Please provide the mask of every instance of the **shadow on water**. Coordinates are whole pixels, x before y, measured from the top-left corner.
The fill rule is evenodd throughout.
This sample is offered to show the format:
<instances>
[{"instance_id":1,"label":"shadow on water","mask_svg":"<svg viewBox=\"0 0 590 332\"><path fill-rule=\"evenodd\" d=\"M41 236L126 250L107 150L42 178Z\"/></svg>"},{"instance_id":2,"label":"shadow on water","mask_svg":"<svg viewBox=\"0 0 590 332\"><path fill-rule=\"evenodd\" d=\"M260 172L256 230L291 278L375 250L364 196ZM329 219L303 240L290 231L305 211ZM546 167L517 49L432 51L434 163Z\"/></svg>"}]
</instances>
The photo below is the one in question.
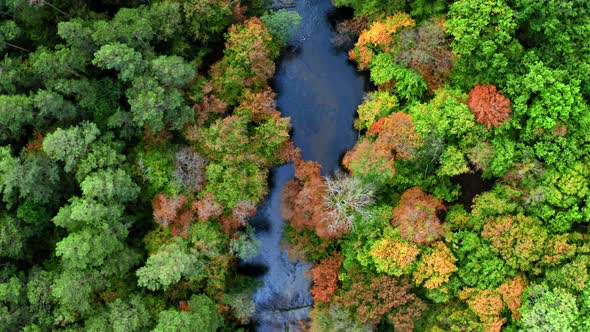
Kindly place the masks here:
<instances>
[{"instance_id":1,"label":"shadow on water","mask_svg":"<svg viewBox=\"0 0 590 332\"><path fill-rule=\"evenodd\" d=\"M338 19L352 17L349 10L335 10L330 0L296 0L294 8L302 17L302 25L292 39L290 48L285 49L277 65L277 70L272 85L277 94L277 106L283 116L291 118L293 142L301 149L303 159L318 161L322 166L322 174L330 174L339 168L342 155L353 147L359 136L352 127L357 107L362 101L367 85L366 75L359 74L349 60L346 52L336 50L330 42L334 34L333 27ZM292 163L271 169L270 175L270 190L265 200L259 207L257 214L251 221L260 244L260 255L242 264L240 271L244 274L256 276L262 281L262 286L256 290L254 297L256 311L252 328L258 331L298 331L301 321L306 320L313 302L310 292L311 281L305 276L311 265L300 261L290 261L286 251L280 247L284 225L281 215L281 192L284 185L295 176Z\"/></svg>"}]
</instances>

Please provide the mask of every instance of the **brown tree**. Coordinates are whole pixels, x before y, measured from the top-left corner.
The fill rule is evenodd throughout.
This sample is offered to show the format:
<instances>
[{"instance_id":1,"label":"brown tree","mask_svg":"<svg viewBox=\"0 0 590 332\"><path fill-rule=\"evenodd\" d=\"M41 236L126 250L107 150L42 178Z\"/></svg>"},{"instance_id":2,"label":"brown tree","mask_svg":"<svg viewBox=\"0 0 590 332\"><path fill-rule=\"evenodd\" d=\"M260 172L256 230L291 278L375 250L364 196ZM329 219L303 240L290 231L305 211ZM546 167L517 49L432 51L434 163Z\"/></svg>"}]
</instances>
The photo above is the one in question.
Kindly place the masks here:
<instances>
[{"instance_id":1,"label":"brown tree","mask_svg":"<svg viewBox=\"0 0 590 332\"><path fill-rule=\"evenodd\" d=\"M237 236L236 231L240 228L245 226L249 218L253 217L256 213L256 207L254 203L250 201L239 201L236 205L232 210L231 215L222 217L221 220L222 229L231 236Z\"/></svg>"},{"instance_id":2,"label":"brown tree","mask_svg":"<svg viewBox=\"0 0 590 332\"><path fill-rule=\"evenodd\" d=\"M486 84L482 85L477 85L469 92L468 105L471 111L475 116L478 122L485 125L489 128L498 126L503 122L509 119L511 111L510 104L510 100L502 95L502 93L496 89L495 85Z\"/></svg>"},{"instance_id":3,"label":"brown tree","mask_svg":"<svg viewBox=\"0 0 590 332\"><path fill-rule=\"evenodd\" d=\"M422 139L416 131L414 123L410 115L403 112L397 112L380 119L369 128L368 136L377 136L374 145L374 150L384 150L384 153L393 154L394 158L405 159L411 159L416 149L422 145Z\"/></svg>"},{"instance_id":4,"label":"brown tree","mask_svg":"<svg viewBox=\"0 0 590 332\"><path fill-rule=\"evenodd\" d=\"M202 98L200 103L193 104L193 108L197 122L197 125L200 126L204 125L211 116L215 114L221 114L225 113L228 107L227 103L226 103L214 95L207 95Z\"/></svg>"},{"instance_id":5,"label":"brown tree","mask_svg":"<svg viewBox=\"0 0 590 332\"><path fill-rule=\"evenodd\" d=\"M191 210L197 214L199 222L203 222L220 217L223 212L223 208L219 202L215 198L212 193L208 193L199 200L195 201L191 206Z\"/></svg>"},{"instance_id":6,"label":"brown tree","mask_svg":"<svg viewBox=\"0 0 590 332\"><path fill-rule=\"evenodd\" d=\"M444 20L430 20L413 29L404 29L400 34L399 38L400 42L397 48L400 51L395 61L412 68L421 73L432 92L443 84L452 70L453 58L450 46L446 42L446 36L444 28Z\"/></svg>"},{"instance_id":7,"label":"brown tree","mask_svg":"<svg viewBox=\"0 0 590 332\"><path fill-rule=\"evenodd\" d=\"M312 161L304 161L299 159L294 162L296 179L289 182L285 185L282 195L282 214L285 221L290 223L295 229L308 229L315 230L318 235L323 238L332 238L340 236L342 234L335 234L328 226L327 221L329 217L324 207L324 198L326 194L326 184L320 174L320 167L319 163Z\"/></svg>"},{"instance_id":8,"label":"brown tree","mask_svg":"<svg viewBox=\"0 0 590 332\"><path fill-rule=\"evenodd\" d=\"M374 277L367 281L357 281L353 282L349 289L334 298L334 300L355 313L358 320L363 323L367 323L376 324L380 322L384 315L388 315L394 323L397 322L402 327L407 328L401 330L413 330L413 319L411 322L403 319L403 314L408 314L405 318L416 318L421 316L421 312L425 306L410 292L411 284L408 278L397 278L390 276L380 276Z\"/></svg>"},{"instance_id":9,"label":"brown tree","mask_svg":"<svg viewBox=\"0 0 590 332\"><path fill-rule=\"evenodd\" d=\"M255 93L249 90L245 92L239 105L234 112L241 114L247 115L247 117L253 121L258 122L271 118L277 120L281 117L281 113L276 108L276 101L275 103L276 94L270 87L266 87L265 89Z\"/></svg>"},{"instance_id":10,"label":"brown tree","mask_svg":"<svg viewBox=\"0 0 590 332\"><path fill-rule=\"evenodd\" d=\"M332 296L338 288L338 273L342 264L342 258L339 254L335 254L322 260L310 270L313 281L313 286L311 290L315 304L320 302L327 303L331 300Z\"/></svg>"},{"instance_id":11,"label":"brown tree","mask_svg":"<svg viewBox=\"0 0 590 332\"><path fill-rule=\"evenodd\" d=\"M441 200L425 193L418 187L414 187L405 191L402 195L398 206L393 209L393 216L392 225L399 227L400 233L402 237L418 244L427 244L432 242L441 237L443 232L441 223L437 215L438 212L446 209Z\"/></svg>"},{"instance_id":12,"label":"brown tree","mask_svg":"<svg viewBox=\"0 0 590 332\"><path fill-rule=\"evenodd\" d=\"M167 226L174 221L180 211L183 207L188 201L186 197L182 195L171 198L167 197L165 194L161 193L156 195L152 201L152 204L154 220L159 224L163 226Z\"/></svg>"}]
</instances>

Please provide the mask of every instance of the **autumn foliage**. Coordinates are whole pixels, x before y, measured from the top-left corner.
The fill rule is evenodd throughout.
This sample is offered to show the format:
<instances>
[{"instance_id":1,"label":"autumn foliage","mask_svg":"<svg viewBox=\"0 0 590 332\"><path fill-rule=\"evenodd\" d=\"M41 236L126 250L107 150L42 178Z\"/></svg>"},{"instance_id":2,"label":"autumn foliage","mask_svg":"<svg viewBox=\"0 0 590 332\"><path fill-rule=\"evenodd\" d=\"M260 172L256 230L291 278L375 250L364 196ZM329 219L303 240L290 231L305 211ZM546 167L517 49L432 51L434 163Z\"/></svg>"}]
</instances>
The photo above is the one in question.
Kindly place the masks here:
<instances>
[{"instance_id":1,"label":"autumn foliage","mask_svg":"<svg viewBox=\"0 0 590 332\"><path fill-rule=\"evenodd\" d=\"M496 89L495 85L486 84L482 85L477 85L470 91L469 95L468 104L471 111L475 116L478 122L485 125L489 128L498 126L503 122L510 119L511 108L510 107L510 100L502 95L502 93Z\"/></svg>"},{"instance_id":2,"label":"autumn foliage","mask_svg":"<svg viewBox=\"0 0 590 332\"><path fill-rule=\"evenodd\" d=\"M313 281L313 286L311 290L315 304L321 302L325 303L329 302L332 296L338 288L338 273L342 263L342 257L338 253L321 261L310 270Z\"/></svg>"},{"instance_id":3,"label":"autumn foliage","mask_svg":"<svg viewBox=\"0 0 590 332\"><path fill-rule=\"evenodd\" d=\"M34 137L32 141L28 143L25 147L25 151L28 153L32 153L36 151L41 150L43 146L43 142L44 138L40 131L36 130L33 134Z\"/></svg>"},{"instance_id":4,"label":"autumn foliage","mask_svg":"<svg viewBox=\"0 0 590 332\"><path fill-rule=\"evenodd\" d=\"M329 228L327 222L329 219L327 211L324 207L324 198L326 194L326 184L320 174L320 167L319 163L311 161L304 161L299 159L294 162L296 179L289 181L283 189L282 196L282 207L281 209L283 217L293 227L300 230L305 229L315 230L318 235L323 238L334 238L342 235Z\"/></svg>"},{"instance_id":5,"label":"autumn foliage","mask_svg":"<svg viewBox=\"0 0 590 332\"><path fill-rule=\"evenodd\" d=\"M177 216L179 212L188 201L183 195L171 198L162 193L161 194L156 195L152 201L152 204L154 219L157 223L163 226L168 226Z\"/></svg>"},{"instance_id":6,"label":"autumn foliage","mask_svg":"<svg viewBox=\"0 0 590 332\"><path fill-rule=\"evenodd\" d=\"M402 237L419 244L427 244L432 242L441 237L443 232L442 226L437 214L438 212L446 209L441 200L423 192L419 187L414 187L405 191L402 195L398 206L393 209L393 217L392 224L398 227Z\"/></svg>"},{"instance_id":7,"label":"autumn foliage","mask_svg":"<svg viewBox=\"0 0 590 332\"><path fill-rule=\"evenodd\" d=\"M232 210L230 216L223 216L220 221L221 221L222 229L228 234L233 236L238 229L245 226L247 222L248 218L253 217L256 213L256 208L255 204L250 201L239 201L236 205Z\"/></svg>"},{"instance_id":8,"label":"autumn foliage","mask_svg":"<svg viewBox=\"0 0 590 332\"><path fill-rule=\"evenodd\" d=\"M547 231L541 226L541 222L534 218L522 215L512 216L508 215L493 219L489 221L485 225L482 234L492 245L492 247L511 267L525 271L529 270L533 268L533 264L541 259L544 251L545 243L548 237Z\"/></svg>"},{"instance_id":9,"label":"autumn foliage","mask_svg":"<svg viewBox=\"0 0 590 332\"><path fill-rule=\"evenodd\" d=\"M372 177L370 181L378 185L381 181L377 179L392 179L396 172L394 165L395 159L408 160L413 158L417 149L423 144L423 139L417 132L413 121L410 114L401 112L397 112L390 115L383 117L372 123L366 135L375 139L372 141L368 139L362 140L356 144L354 148L346 153L343 160L343 165L355 175L359 175L363 177Z\"/></svg>"},{"instance_id":10,"label":"autumn foliage","mask_svg":"<svg viewBox=\"0 0 590 332\"><path fill-rule=\"evenodd\" d=\"M278 56L279 49L274 43L272 36L260 19L254 17L241 24L231 26L228 32L224 59L215 64L211 70L213 93L224 101L231 105L235 105L245 89L259 90L265 87L267 81L273 76L275 69L274 59Z\"/></svg>"},{"instance_id":11,"label":"autumn foliage","mask_svg":"<svg viewBox=\"0 0 590 332\"><path fill-rule=\"evenodd\" d=\"M410 270L419 255L420 251L416 244L413 243L399 237L399 231L396 230L395 236L386 236L375 242L371 248L370 254L377 267L378 272L384 272L391 275L400 276Z\"/></svg>"},{"instance_id":12,"label":"autumn foliage","mask_svg":"<svg viewBox=\"0 0 590 332\"><path fill-rule=\"evenodd\" d=\"M463 290L459 293L459 297L467 302L470 309L477 314L486 332L497 332L501 331L501 328L505 321L506 320L500 317L503 306L502 297L497 291L488 289L489 290L480 290L469 288Z\"/></svg>"},{"instance_id":13,"label":"autumn foliage","mask_svg":"<svg viewBox=\"0 0 590 332\"><path fill-rule=\"evenodd\" d=\"M408 278L403 278L399 279L391 276L380 275L372 278L366 282L360 281L354 282L349 289L335 298L336 302L341 304L356 314L356 318L363 323L377 324L385 314L394 322L396 330L412 330L414 320L422 315L425 305L414 294L410 293L411 285Z\"/></svg>"},{"instance_id":14,"label":"autumn foliage","mask_svg":"<svg viewBox=\"0 0 590 332\"><path fill-rule=\"evenodd\" d=\"M194 202L191 208L197 215L199 222L204 222L221 216L223 212L223 208L219 202L215 198L211 193L207 193L204 197Z\"/></svg>"},{"instance_id":15,"label":"autumn foliage","mask_svg":"<svg viewBox=\"0 0 590 332\"><path fill-rule=\"evenodd\" d=\"M423 283L423 286L428 289L435 289L440 287L449 281L450 276L458 269L455 263L457 260L447 246L442 241L434 242L428 252L424 254L413 276L415 281L418 285Z\"/></svg>"},{"instance_id":16,"label":"autumn foliage","mask_svg":"<svg viewBox=\"0 0 590 332\"><path fill-rule=\"evenodd\" d=\"M519 275L512 279L507 281L498 287L498 291L501 295L503 300L506 305L510 310L513 318L517 320L521 318L521 314L518 309L522 306L522 295L525 289L528 285L527 279L523 275Z\"/></svg>"},{"instance_id":17,"label":"autumn foliage","mask_svg":"<svg viewBox=\"0 0 590 332\"><path fill-rule=\"evenodd\" d=\"M389 52L394 45L398 32L404 27L415 26L414 20L406 13L399 13L389 17L382 21L374 21L369 28L361 33L354 49L349 52L349 57L353 60L357 62L360 69L367 69L372 59L376 55L376 51Z\"/></svg>"},{"instance_id":18,"label":"autumn foliage","mask_svg":"<svg viewBox=\"0 0 590 332\"><path fill-rule=\"evenodd\" d=\"M446 37L443 20L430 20L413 29L405 29L399 36L400 42L398 46L399 54L396 61L416 70L420 73L432 91L442 86L452 69L453 57L450 46L446 43Z\"/></svg>"},{"instance_id":19,"label":"autumn foliage","mask_svg":"<svg viewBox=\"0 0 590 332\"><path fill-rule=\"evenodd\" d=\"M197 218L191 209L185 206L188 202L187 198L183 195L173 197L169 197L161 193L154 197L152 204L154 219L157 223L165 227L169 227L171 235L186 237L191 223Z\"/></svg>"},{"instance_id":20,"label":"autumn foliage","mask_svg":"<svg viewBox=\"0 0 590 332\"><path fill-rule=\"evenodd\" d=\"M397 112L382 118L370 126L368 133L368 137L377 136L374 143L375 150L382 150L386 153L393 154L393 158L406 159L412 159L415 150L422 144L422 138L417 134L415 126L410 115L402 112Z\"/></svg>"}]
</instances>

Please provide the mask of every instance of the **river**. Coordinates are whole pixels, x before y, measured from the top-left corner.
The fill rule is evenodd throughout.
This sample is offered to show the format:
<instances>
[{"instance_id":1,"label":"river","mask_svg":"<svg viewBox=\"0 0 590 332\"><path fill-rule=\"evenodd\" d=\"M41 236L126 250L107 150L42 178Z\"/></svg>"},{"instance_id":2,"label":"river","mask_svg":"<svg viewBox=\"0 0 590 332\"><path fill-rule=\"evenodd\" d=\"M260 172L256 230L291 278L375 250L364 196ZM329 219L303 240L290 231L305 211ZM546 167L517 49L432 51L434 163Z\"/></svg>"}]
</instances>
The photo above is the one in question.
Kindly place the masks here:
<instances>
[{"instance_id":1,"label":"river","mask_svg":"<svg viewBox=\"0 0 590 332\"><path fill-rule=\"evenodd\" d=\"M330 40L334 32L329 19L337 13L329 0L297 0L294 9L302 16L302 24L290 43L294 46L286 51L279 61L273 85L278 94L277 105L283 116L290 117L293 129L292 138L296 146L301 149L303 159L318 161L322 166L322 174L329 174L338 169L342 155L355 144L359 134L352 129L356 107L361 103L366 87L366 79L356 71L354 65L348 62L347 53L334 49ZM280 246L284 224L280 212L282 188L295 174L291 163L271 170L270 191L251 223L256 230L256 236L260 242L260 255L246 263L251 267L260 266L264 272L260 277L263 285L256 290L254 298L256 307L255 322L255 331L297 331L299 322L307 318L313 302L310 292L311 282L304 273L310 269L310 264L298 261L290 261L286 251Z\"/></svg>"}]
</instances>

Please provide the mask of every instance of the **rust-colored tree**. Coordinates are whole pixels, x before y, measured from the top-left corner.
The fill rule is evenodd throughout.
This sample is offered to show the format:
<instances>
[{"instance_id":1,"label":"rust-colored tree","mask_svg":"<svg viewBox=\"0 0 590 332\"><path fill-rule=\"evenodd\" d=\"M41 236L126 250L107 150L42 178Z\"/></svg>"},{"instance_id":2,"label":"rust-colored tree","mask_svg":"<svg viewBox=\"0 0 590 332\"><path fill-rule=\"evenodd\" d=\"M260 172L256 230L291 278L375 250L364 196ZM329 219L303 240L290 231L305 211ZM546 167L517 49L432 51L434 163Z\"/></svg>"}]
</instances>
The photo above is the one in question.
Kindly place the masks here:
<instances>
[{"instance_id":1,"label":"rust-colored tree","mask_svg":"<svg viewBox=\"0 0 590 332\"><path fill-rule=\"evenodd\" d=\"M226 103L214 95L207 95L202 98L201 102L193 105L193 109L195 114L197 125L200 126L204 125L211 116L216 114L219 115L225 113L228 107L227 103Z\"/></svg>"},{"instance_id":2,"label":"rust-colored tree","mask_svg":"<svg viewBox=\"0 0 590 332\"><path fill-rule=\"evenodd\" d=\"M182 195L171 198L162 193L156 195L152 201L152 204L154 220L159 224L163 226L167 226L174 221L183 207L188 201L186 197Z\"/></svg>"},{"instance_id":3,"label":"rust-colored tree","mask_svg":"<svg viewBox=\"0 0 590 332\"><path fill-rule=\"evenodd\" d=\"M408 329L400 329L403 330L413 330L413 321L407 321L409 317L415 318L420 317L424 306L410 291L411 284L408 278L399 278L381 275L381 276L374 277L367 281L359 281L353 282L348 289L340 295L336 296L334 300L342 305L355 314L358 320L363 323L378 324L385 315L388 315L393 321ZM407 315L404 320L402 313Z\"/></svg>"},{"instance_id":4,"label":"rust-colored tree","mask_svg":"<svg viewBox=\"0 0 590 332\"><path fill-rule=\"evenodd\" d=\"M43 146L44 137L43 136L39 130L35 130L33 134L34 139L30 141L25 147L25 152L28 153L32 153L41 150Z\"/></svg>"},{"instance_id":5,"label":"rust-colored tree","mask_svg":"<svg viewBox=\"0 0 590 332\"><path fill-rule=\"evenodd\" d=\"M188 203L188 199L183 195L176 196L171 198L161 193L152 200L152 204L154 219L160 226L168 227L172 236L176 236L187 237L191 223L197 218L191 208L186 208L186 204Z\"/></svg>"},{"instance_id":6,"label":"rust-colored tree","mask_svg":"<svg viewBox=\"0 0 590 332\"><path fill-rule=\"evenodd\" d=\"M246 91L243 96L239 106L233 112L245 115L254 122L259 122L271 118L277 120L281 117L281 113L276 108L276 101L275 103L276 94L270 87L266 87L265 89L258 92Z\"/></svg>"},{"instance_id":7,"label":"rust-colored tree","mask_svg":"<svg viewBox=\"0 0 590 332\"><path fill-rule=\"evenodd\" d=\"M324 200L327 193L327 188L324 180L320 174L320 167L319 163L312 161L304 161L299 159L294 162L296 179L289 182L285 185L282 195L282 214L285 221L290 223L292 227L299 230L306 229L315 230L316 234L324 239L331 238L336 238L342 235L338 230L329 227L329 216L324 204Z\"/></svg>"},{"instance_id":8,"label":"rust-colored tree","mask_svg":"<svg viewBox=\"0 0 590 332\"><path fill-rule=\"evenodd\" d=\"M436 240L442 236L443 232L441 223L437 215L438 212L446 209L441 200L423 192L419 187L414 187L405 191L402 195L398 206L393 209L393 217L392 224L398 227L402 237L418 244L427 244Z\"/></svg>"},{"instance_id":9,"label":"rust-colored tree","mask_svg":"<svg viewBox=\"0 0 590 332\"><path fill-rule=\"evenodd\" d=\"M310 270L313 281L313 285L311 292L315 303L328 303L338 288L338 273L342 264L343 259L339 254L335 254L322 260Z\"/></svg>"},{"instance_id":10,"label":"rust-colored tree","mask_svg":"<svg viewBox=\"0 0 590 332\"><path fill-rule=\"evenodd\" d=\"M498 126L503 122L509 119L511 111L510 104L510 100L502 95L502 93L496 89L495 85L486 84L482 85L477 85L469 92L468 105L471 111L475 116L478 122L485 125L489 128Z\"/></svg>"},{"instance_id":11,"label":"rust-colored tree","mask_svg":"<svg viewBox=\"0 0 590 332\"><path fill-rule=\"evenodd\" d=\"M384 150L384 153L393 154L394 158L405 159L411 159L416 149L422 145L422 138L416 131L414 123L410 115L403 112L397 112L380 119L369 128L368 136L377 136L374 145L374 150Z\"/></svg>"},{"instance_id":12,"label":"rust-colored tree","mask_svg":"<svg viewBox=\"0 0 590 332\"><path fill-rule=\"evenodd\" d=\"M231 215L227 216L223 216L220 221L223 230L228 234L233 237L237 236L236 231L240 228L245 226L249 218L253 217L256 213L256 207L254 203L250 201L239 201L236 205L232 210Z\"/></svg>"},{"instance_id":13,"label":"rust-colored tree","mask_svg":"<svg viewBox=\"0 0 590 332\"><path fill-rule=\"evenodd\" d=\"M220 217L223 212L223 208L219 202L215 198L212 193L207 193L206 195L192 204L191 209L193 211L197 214L199 222L203 222Z\"/></svg>"}]
</instances>

